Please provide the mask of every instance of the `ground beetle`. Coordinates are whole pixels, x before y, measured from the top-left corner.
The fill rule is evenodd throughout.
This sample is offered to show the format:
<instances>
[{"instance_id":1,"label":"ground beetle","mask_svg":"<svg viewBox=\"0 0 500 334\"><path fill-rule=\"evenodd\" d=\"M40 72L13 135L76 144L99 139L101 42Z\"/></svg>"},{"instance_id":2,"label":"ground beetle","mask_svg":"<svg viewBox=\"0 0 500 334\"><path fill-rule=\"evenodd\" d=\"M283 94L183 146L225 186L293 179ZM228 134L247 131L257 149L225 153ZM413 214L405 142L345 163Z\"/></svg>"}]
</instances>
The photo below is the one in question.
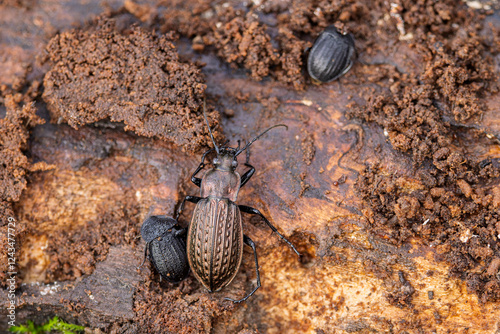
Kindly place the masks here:
<instances>
[{"instance_id":1,"label":"ground beetle","mask_svg":"<svg viewBox=\"0 0 500 334\"><path fill-rule=\"evenodd\" d=\"M354 40L351 34L341 34L335 26L329 26L321 33L315 42L309 53L307 64L307 69L309 74L314 80L322 82L330 82L340 77L349 71L352 65L352 57L355 51Z\"/></svg>"},{"instance_id":2,"label":"ground beetle","mask_svg":"<svg viewBox=\"0 0 500 334\"><path fill-rule=\"evenodd\" d=\"M147 256L151 262L163 278L170 282L175 283L179 282L186 278L189 272L189 268L186 254L185 229L179 227L176 220L170 217L161 215L148 217L144 222L141 228L141 233L142 237L146 243L143 265ZM149 256L147 255L149 250Z\"/></svg>"},{"instance_id":3,"label":"ground beetle","mask_svg":"<svg viewBox=\"0 0 500 334\"><path fill-rule=\"evenodd\" d=\"M246 184L255 172L255 168L248 163L249 157L248 150L245 166L251 168L241 176L235 170L238 164L237 156L244 151L254 142L270 130L279 126L287 126L280 124L269 128L254 138L242 148L223 147L217 147L210 126L206 117L204 103L204 115L217 156L213 161L214 168L208 170L201 179L195 176L205 167L205 157L212 149L204 153L200 164L191 177L191 181L200 188L201 196L186 196L178 210L177 219L182 212L185 202L188 201L196 204L189 228L187 240L187 252L189 264L194 275L203 286L211 292L219 290L230 283L238 272L242 259L244 242L253 248L256 268L257 286L250 294L239 300L225 298L237 303L247 300L261 286L256 249L255 243L247 236L243 234L241 215L240 211L260 216L269 227L275 232L300 256L294 246L264 217L260 211L252 207L236 204L237 196L240 188Z\"/></svg>"}]
</instances>

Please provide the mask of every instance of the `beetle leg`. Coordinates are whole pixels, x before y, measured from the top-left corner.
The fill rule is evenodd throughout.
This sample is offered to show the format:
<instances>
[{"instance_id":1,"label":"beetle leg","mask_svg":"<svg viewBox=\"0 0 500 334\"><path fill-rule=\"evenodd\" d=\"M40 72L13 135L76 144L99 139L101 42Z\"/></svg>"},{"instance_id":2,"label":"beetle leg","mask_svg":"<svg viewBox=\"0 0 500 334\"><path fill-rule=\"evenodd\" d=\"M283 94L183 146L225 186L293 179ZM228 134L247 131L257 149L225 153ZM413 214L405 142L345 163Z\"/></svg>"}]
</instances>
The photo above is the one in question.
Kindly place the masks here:
<instances>
[{"instance_id":1,"label":"beetle leg","mask_svg":"<svg viewBox=\"0 0 500 334\"><path fill-rule=\"evenodd\" d=\"M240 188L244 186L249 180L253 175L255 172L255 168L251 165L247 163L245 163L245 166L249 167L250 169L242 175L241 180Z\"/></svg>"},{"instance_id":2,"label":"beetle leg","mask_svg":"<svg viewBox=\"0 0 500 334\"><path fill-rule=\"evenodd\" d=\"M196 204L197 203L203 198L195 196L186 196L179 207L176 215L175 220L179 220L178 219L182 212L186 201L188 201Z\"/></svg>"},{"instance_id":3,"label":"beetle leg","mask_svg":"<svg viewBox=\"0 0 500 334\"><path fill-rule=\"evenodd\" d=\"M245 235L243 236L244 240L244 243L252 247L254 254L256 270L257 285L250 294L249 294L245 297L239 300L235 300L230 298L226 298L224 299L232 301L235 303L239 303L246 300L251 296L261 287L260 274L259 269L258 260L255 243L247 236Z\"/></svg>"},{"instance_id":4,"label":"beetle leg","mask_svg":"<svg viewBox=\"0 0 500 334\"><path fill-rule=\"evenodd\" d=\"M144 254L144 258L142 263L141 264L137 269L140 269L144 264L146 260L148 247L149 243L150 242L146 243Z\"/></svg>"},{"instance_id":5,"label":"beetle leg","mask_svg":"<svg viewBox=\"0 0 500 334\"><path fill-rule=\"evenodd\" d=\"M248 182L255 172L255 168L251 165L249 164L250 154L250 146L246 151L246 160L244 164L246 166L250 168L250 170L249 170L242 175L241 180L240 188Z\"/></svg>"},{"instance_id":6,"label":"beetle leg","mask_svg":"<svg viewBox=\"0 0 500 334\"><path fill-rule=\"evenodd\" d=\"M205 163L202 161L198 167L192 175L191 178L191 180L196 186L201 187L201 185L202 179L197 177L196 178L196 173L197 174L205 167Z\"/></svg>"},{"instance_id":7,"label":"beetle leg","mask_svg":"<svg viewBox=\"0 0 500 334\"><path fill-rule=\"evenodd\" d=\"M177 238L179 236L183 236L186 232L186 228L182 228L184 229L176 230L174 233L174 234Z\"/></svg>"},{"instance_id":8,"label":"beetle leg","mask_svg":"<svg viewBox=\"0 0 500 334\"><path fill-rule=\"evenodd\" d=\"M243 212L253 214L259 215L272 230L274 232L278 234L280 238L284 240L293 250L298 256L302 256L301 255L296 249L290 241L288 240L281 234L278 231L267 219L260 211L254 208L248 206L242 205L238 205L239 209Z\"/></svg>"},{"instance_id":9,"label":"beetle leg","mask_svg":"<svg viewBox=\"0 0 500 334\"><path fill-rule=\"evenodd\" d=\"M202 178L197 178L196 175L197 174L205 167L205 163L204 162L206 157L208 153L209 153L214 149L210 149L204 153L202 157L202 160L198 167L192 175L191 178L191 180L196 186L201 187Z\"/></svg>"}]
</instances>

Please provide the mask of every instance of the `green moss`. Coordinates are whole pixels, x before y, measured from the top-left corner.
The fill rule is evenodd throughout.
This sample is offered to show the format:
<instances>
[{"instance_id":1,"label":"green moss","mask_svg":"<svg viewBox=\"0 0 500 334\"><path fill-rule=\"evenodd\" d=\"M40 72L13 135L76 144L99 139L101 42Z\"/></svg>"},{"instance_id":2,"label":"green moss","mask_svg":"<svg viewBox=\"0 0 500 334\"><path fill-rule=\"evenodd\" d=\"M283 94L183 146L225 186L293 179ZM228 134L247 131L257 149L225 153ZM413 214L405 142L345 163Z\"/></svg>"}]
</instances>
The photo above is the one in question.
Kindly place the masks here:
<instances>
[{"instance_id":1,"label":"green moss","mask_svg":"<svg viewBox=\"0 0 500 334\"><path fill-rule=\"evenodd\" d=\"M73 324L67 323L55 316L46 323L41 325L35 325L32 321L28 320L26 325L13 326L9 328L9 331L16 333L23 333L40 334L53 332L67 334L74 334L78 333L83 332L84 328L85 327Z\"/></svg>"}]
</instances>

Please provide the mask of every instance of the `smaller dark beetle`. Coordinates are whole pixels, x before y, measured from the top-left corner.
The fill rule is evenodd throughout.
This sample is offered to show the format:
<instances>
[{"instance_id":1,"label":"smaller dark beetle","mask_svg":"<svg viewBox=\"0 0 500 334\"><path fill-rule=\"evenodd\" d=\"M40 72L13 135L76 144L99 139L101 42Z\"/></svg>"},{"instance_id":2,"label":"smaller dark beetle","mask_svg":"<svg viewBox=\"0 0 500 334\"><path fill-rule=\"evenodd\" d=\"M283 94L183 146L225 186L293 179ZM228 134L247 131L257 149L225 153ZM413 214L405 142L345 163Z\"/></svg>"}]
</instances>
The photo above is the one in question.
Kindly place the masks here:
<instances>
[{"instance_id":1,"label":"smaller dark beetle","mask_svg":"<svg viewBox=\"0 0 500 334\"><path fill-rule=\"evenodd\" d=\"M141 228L141 234L146 244L143 265L147 256L148 258L163 278L170 282L175 283L179 282L186 278L189 272L189 268L186 251L186 230L177 226L177 220L166 216L161 215L159 216L150 216L144 222Z\"/></svg>"},{"instance_id":2,"label":"smaller dark beetle","mask_svg":"<svg viewBox=\"0 0 500 334\"><path fill-rule=\"evenodd\" d=\"M349 34L342 34L333 26L329 26L319 36L315 42L309 53L307 64L307 69L309 74L314 80L326 83L336 79L348 72L352 65L352 57L355 50L353 37Z\"/></svg>"}]
</instances>

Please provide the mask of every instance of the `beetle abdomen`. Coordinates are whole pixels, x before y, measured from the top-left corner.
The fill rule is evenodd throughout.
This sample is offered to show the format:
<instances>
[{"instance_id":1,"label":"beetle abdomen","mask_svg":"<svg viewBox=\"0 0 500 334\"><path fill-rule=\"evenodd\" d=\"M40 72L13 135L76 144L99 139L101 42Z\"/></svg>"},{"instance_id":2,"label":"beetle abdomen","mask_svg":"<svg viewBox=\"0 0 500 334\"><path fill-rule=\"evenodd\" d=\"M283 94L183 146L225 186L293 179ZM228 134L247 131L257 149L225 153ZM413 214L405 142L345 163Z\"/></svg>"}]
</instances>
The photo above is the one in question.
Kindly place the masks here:
<instances>
[{"instance_id":1,"label":"beetle abdomen","mask_svg":"<svg viewBox=\"0 0 500 334\"><path fill-rule=\"evenodd\" d=\"M344 35L339 32L334 26L330 26L322 33L318 37L309 53L307 67L309 75L314 79L323 82L327 82L335 80L347 72L353 64L351 58L354 52L354 39L350 34Z\"/></svg>"},{"instance_id":2,"label":"beetle abdomen","mask_svg":"<svg viewBox=\"0 0 500 334\"><path fill-rule=\"evenodd\" d=\"M174 283L182 281L189 274L189 268L187 258L185 241L181 238L175 236L175 235L167 233L157 238L149 244L149 253L153 260L152 262L157 270L163 278L170 282L174 282Z\"/></svg>"},{"instance_id":3,"label":"beetle abdomen","mask_svg":"<svg viewBox=\"0 0 500 334\"><path fill-rule=\"evenodd\" d=\"M241 263L243 251L243 237L240 211L236 204L228 199L208 197L198 202L194 211L188 234L188 238L187 251L189 263L194 275L209 291L217 291L231 282L237 273Z\"/></svg>"}]
</instances>

